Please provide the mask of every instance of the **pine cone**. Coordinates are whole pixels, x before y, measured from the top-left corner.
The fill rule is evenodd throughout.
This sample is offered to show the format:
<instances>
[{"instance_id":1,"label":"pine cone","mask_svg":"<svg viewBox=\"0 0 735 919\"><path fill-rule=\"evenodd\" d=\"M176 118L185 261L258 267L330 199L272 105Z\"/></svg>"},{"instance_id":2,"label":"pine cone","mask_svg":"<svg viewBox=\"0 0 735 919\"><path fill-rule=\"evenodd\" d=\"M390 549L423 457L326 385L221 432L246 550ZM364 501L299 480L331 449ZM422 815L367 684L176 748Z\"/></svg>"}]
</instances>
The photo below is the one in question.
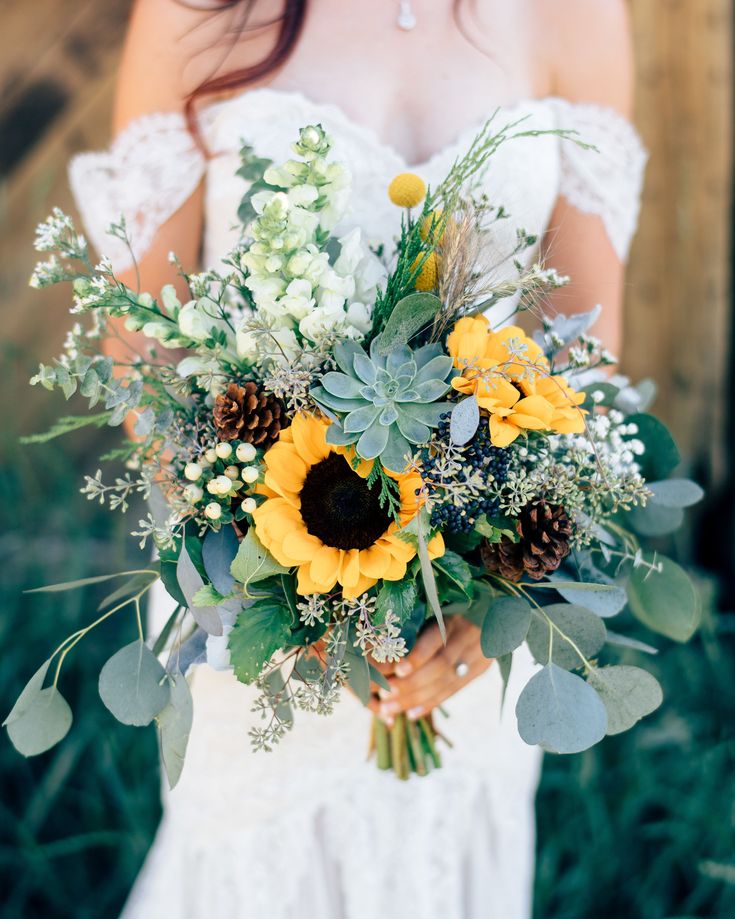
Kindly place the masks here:
<instances>
[{"instance_id":1,"label":"pine cone","mask_svg":"<svg viewBox=\"0 0 735 919\"><path fill-rule=\"evenodd\" d=\"M548 573L557 569L570 551L571 522L563 507L541 501L523 508L516 526L520 539L516 544L504 536L499 543L484 543L481 550L482 559L487 569L513 581L519 581L524 573L534 580L540 580Z\"/></svg>"},{"instance_id":2,"label":"pine cone","mask_svg":"<svg viewBox=\"0 0 735 919\"><path fill-rule=\"evenodd\" d=\"M230 384L226 392L216 397L213 416L219 439L223 441L240 440L266 449L277 440L282 426L286 421L282 403L274 396L258 389L256 382L248 381L242 387L235 383Z\"/></svg>"}]
</instances>

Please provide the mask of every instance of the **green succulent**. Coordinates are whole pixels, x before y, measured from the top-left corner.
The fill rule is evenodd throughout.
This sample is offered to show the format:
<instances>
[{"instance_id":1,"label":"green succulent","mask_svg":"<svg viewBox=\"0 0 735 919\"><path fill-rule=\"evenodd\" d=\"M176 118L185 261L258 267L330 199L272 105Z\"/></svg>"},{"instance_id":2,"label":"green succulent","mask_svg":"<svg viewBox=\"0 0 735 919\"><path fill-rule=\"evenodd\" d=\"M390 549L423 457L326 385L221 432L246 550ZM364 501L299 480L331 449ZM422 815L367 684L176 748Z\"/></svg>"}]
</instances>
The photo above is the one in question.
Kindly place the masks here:
<instances>
[{"instance_id":1,"label":"green succulent","mask_svg":"<svg viewBox=\"0 0 735 919\"><path fill-rule=\"evenodd\" d=\"M453 363L438 344L430 344L413 351L408 345L398 344L383 355L379 353L379 338L371 344L369 356L356 342L343 342L336 346L335 357L341 371L328 372L321 380L322 385L311 390L312 397L333 421L327 433L327 442L347 446L355 443L357 452L364 459L379 458L383 466L394 472L403 472L407 456L414 452L412 445L424 444L431 438L431 429L439 426L441 416L451 408L443 398L450 388L449 380Z\"/></svg>"}]
</instances>

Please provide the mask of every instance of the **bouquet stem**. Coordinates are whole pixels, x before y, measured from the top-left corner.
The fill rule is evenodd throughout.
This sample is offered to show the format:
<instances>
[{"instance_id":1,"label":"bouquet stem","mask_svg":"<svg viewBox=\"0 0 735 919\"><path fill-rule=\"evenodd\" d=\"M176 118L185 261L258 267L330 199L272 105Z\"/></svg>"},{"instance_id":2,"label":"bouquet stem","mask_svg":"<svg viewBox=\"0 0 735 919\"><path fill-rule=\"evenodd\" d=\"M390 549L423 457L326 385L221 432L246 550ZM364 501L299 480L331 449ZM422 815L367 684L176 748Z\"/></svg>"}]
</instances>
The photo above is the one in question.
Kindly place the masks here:
<instances>
[{"instance_id":1,"label":"bouquet stem","mask_svg":"<svg viewBox=\"0 0 735 919\"><path fill-rule=\"evenodd\" d=\"M433 768L441 768L441 759L436 744L437 735L431 714L416 721L409 720L405 714L399 714L392 726L388 726L375 715L373 722L373 742L378 768L384 770L393 769L398 778L405 780L413 773L424 776Z\"/></svg>"}]
</instances>

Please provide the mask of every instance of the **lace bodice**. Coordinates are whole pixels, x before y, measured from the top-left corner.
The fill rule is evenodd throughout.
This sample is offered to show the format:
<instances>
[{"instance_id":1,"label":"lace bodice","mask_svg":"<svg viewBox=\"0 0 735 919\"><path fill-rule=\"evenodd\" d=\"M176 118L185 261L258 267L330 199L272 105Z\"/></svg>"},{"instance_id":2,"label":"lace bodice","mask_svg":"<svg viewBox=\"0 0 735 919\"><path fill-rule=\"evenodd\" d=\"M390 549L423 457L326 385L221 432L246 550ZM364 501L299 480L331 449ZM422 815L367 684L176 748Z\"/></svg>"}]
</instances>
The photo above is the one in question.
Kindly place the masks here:
<instances>
[{"instance_id":1,"label":"lace bodice","mask_svg":"<svg viewBox=\"0 0 735 919\"><path fill-rule=\"evenodd\" d=\"M106 151L81 153L70 162L70 180L87 232L96 248L110 257L118 271L130 266L130 255L120 242L104 234L111 221L125 215L137 259L148 250L158 229L183 204L203 178L206 189L204 255L205 266L213 266L237 239L236 207L246 186L235 174L241 144L250 142L257 154L278 160L286 157L299 126L320 121L334 138L334 156L347 162L353 174L353 206L347 224L361 226L369 241L389 243L395 230L397 215L384 190L394 174L410 168L432 185L441 179L481 127L473 124L453 142L422 163L410 164L370 129L353 121L335 105L313 102L299 93L260 88L206 107L201 114L201 133L208 155L194 142L181 115L174 113L148 114L131 123ZM553 136L514 140L499 149L483 182L493 204L502 204L512 217L498 224L492 238L500 262L513 250L517 227L540 235L545 231L557 195L565 196L576 208L601 217L616 253L624 261L636 226L646 153L634 128L613 110L595 105L573 103L557 98L546 98L499 109L495 117L499 125L524 117L524 127L577 130L579 138L598 147L598 153Z\"/></svg>"}]
</instances>

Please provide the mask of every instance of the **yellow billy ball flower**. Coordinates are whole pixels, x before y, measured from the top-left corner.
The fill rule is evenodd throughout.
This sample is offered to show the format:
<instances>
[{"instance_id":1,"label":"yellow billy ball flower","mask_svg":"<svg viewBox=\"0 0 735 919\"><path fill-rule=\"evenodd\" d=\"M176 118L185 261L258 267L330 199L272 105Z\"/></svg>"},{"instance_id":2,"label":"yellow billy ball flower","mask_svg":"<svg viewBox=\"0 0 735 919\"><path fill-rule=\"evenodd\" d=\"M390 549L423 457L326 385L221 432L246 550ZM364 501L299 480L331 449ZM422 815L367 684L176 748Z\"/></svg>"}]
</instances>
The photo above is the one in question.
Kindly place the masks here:
<instances>
[{"instance_id":1,"label":"yellow billy ball flower","mask_svg":"<svg viewBox=\"0 0 735 919\"><path fill-rule=\"evenodd\" d=\"M425 259L418 275L415 281L415 286L418 291L426 292L434 290L437 284L439 263L435 253L431 252ZM413 271L417 268L424 256L422 254L417 257L413 264Z\"/></svg>"},{"instance_id":2,"label":"yellow billy ball flower","mask_svg":"<svg viewBox=\"0 0 735 919\"><path fill-rule=\"evenodd\" d=\"M442 226L443 216L443 211L440 209L435 209L425 216L421 221L419 230L422 240L426 241L431 235L433 243L441 245L446 231L446 225Z\"/></svg>"},{"instance_id":3,"label":"yellow billy ball flower","mask_svg":"<svg viewBox=\"0 0 735 919\"><path fill-rule=\"evenodd\" d=\"M423 180L418 176L413 173L402 173L395 177L391 182L388 189L389 198L395 205L405 208L411 208L417 206L424 198L426 194L426 186Z\"/></svg>"}]
</instances>

